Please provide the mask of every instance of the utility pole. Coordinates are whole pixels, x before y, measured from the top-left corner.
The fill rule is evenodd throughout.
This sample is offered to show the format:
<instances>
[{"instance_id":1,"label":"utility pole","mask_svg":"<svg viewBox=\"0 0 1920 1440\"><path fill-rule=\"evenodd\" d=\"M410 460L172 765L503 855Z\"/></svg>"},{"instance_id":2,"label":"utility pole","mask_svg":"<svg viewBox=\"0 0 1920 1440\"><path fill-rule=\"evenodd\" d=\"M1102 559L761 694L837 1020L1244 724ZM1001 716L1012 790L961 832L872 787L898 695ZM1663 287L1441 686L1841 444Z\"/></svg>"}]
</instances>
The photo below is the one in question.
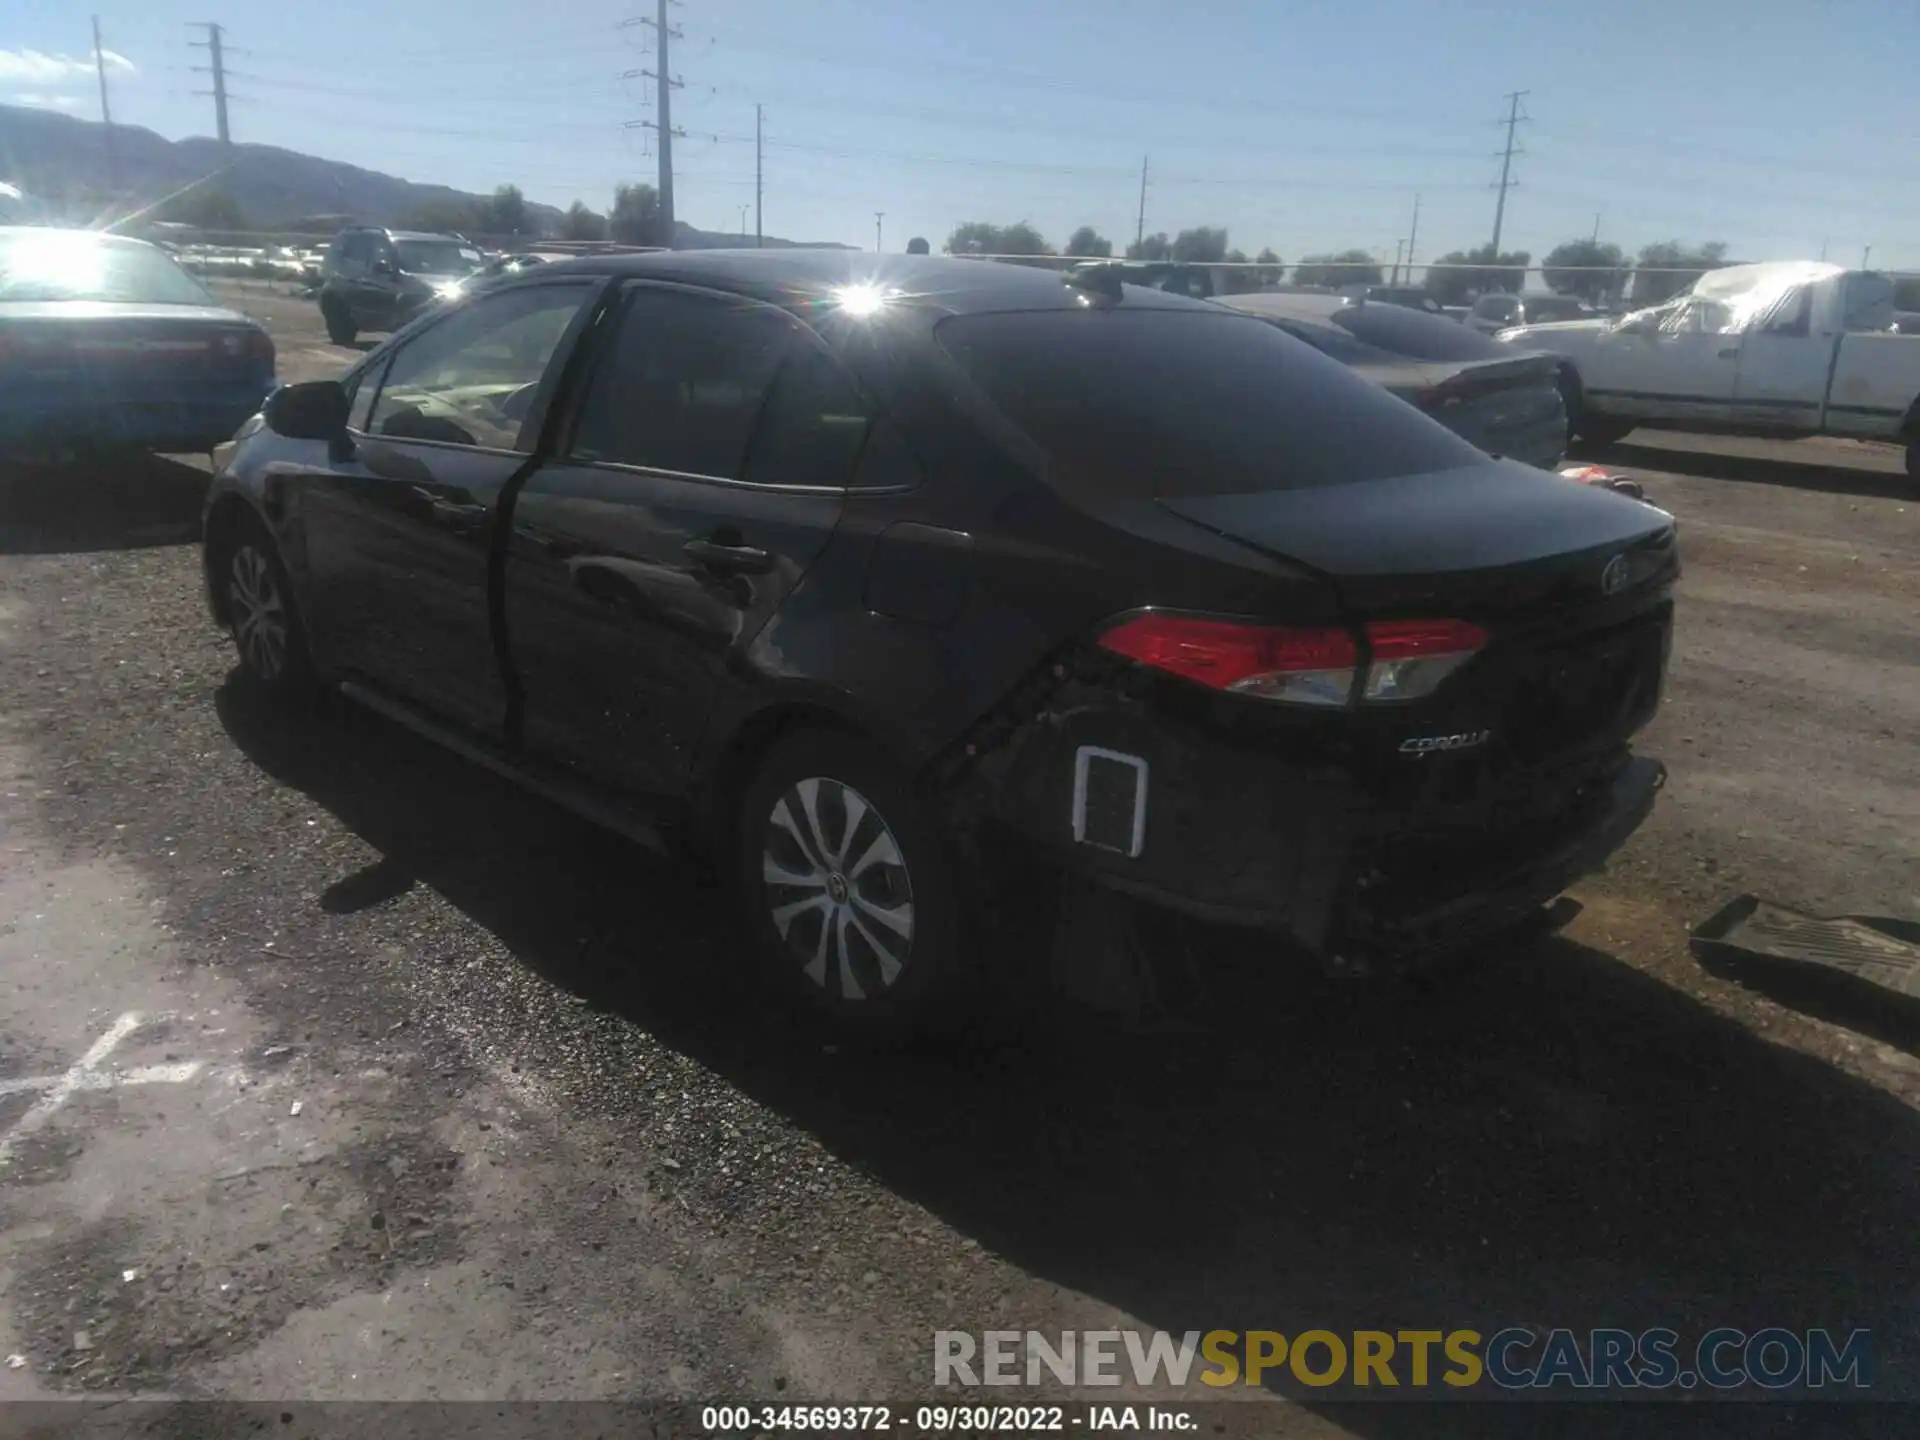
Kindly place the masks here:
<instances>
[{"instance_id":1,"label":"utility pole","mask_svg":"<svg viewBox=\"0 0 1920 1440\"><path fill-rule=\"evenodd\" d=\"M671 27L667 20L669 0L657 0L656 16L640 16L621 22L622 27L644 25L653 28L657 38L658 69L623 72L623 79L637 75L655 80L657 95L657 120L628 122L629 126L657 131L659 139L657 191L660 216L661 243L671 249L675 235L675 219L671 141L676 135L684 136L685 132L674 128L671 121L670 92L682 87L682 82L671 78L669 66L669 42L671 38L684 38L682 32Z\"/></svg>"},{"instance_id":2,"label":"utility pole","mask_svg":"<svg viewBox=\"0 0 1920 1440\"><path fill-rule=\"evenodd\" d=\"M1406 244L1406 267L1408 283L1412 282L1414 259L1414 250L1416 245L1421 204L1421 196L1417 193L1415 199L1409 237Z\"/></svg>"},{"instance_id":3,"label":"utility pole","mask_svg":"<svg viewBox=\"0 0 1920 1440\"><path fill-rule=\"evenodd\" d=\"M1827 259L1829 240L1823 239L1819 260L1824 263Z\"/></svg>"},{"instance_id":4,"label":"utility pole","mask_svg":"<svg viewBox=\"0 0 1920 1440\"><path fill-rule=\"evenodd\" d=\"M1506 118L1507 135L1501 178L1498 184L1498 197L1492 241L1493 258L1497 261L1504 219L1504 209L1508 190L1518 183L1510 178L1512 160L1516 153L1525 154L1523 150L1516 149L1515 134L1517 126L1524 118L1519 113L1519 103L1530 91L1510 92L1506 97L1509 101L1509 114Z\"/></svg>"},{"instance_id":5,"label":"utility pole","mask_svg":"<svg viewBox=\"0 0 1920 1440\"><path fill-rule=\"evenodd\" d=\"M1596 213L1591 239L1592 244L1597 245L1601 224L1601 215Z\"/></svg>"},{"instance_id":6,"label":"utility pole","mask_svg":"<svg viewBox=\"0 0 1920 1440\"><path fill-rule=\"evenodd\" d=\"M763 244L762 211L763 197L762 135L763 107L756 103L755 156L755 234L756 248L761 248Z\"/></svg>"},{"instance_id":7,"label":"utility pole","mask_svg":"<svg viewBox=\"0 0 1920 1440\"><path fill-rule=\"evenodd\" d=\"M1148 179L1148 157L1143 156L1139 200L1136 240L1136 247L1144 241L1144 216Z\"/></svg>"},{"instance_id":8,"label":"utility pole","mask_svg":"<svg viewBox=\"0 0 1920 1440\"><path fill-rule=\"evenodd\" d=\"M92 17L92 29L100 98L108 176L109 192L118 192L117 161L112 120L110 111L106 67L98 15Z\"/></svg>"},{"instance_id":9,"label":"utility pole","mask_svg":"<svg viewBox=\"0 0 1920 1440\"><path fill-rule=\"evenodd\" d=\"M1869 243L1864 250L1860 269L1867 270L1872 247Z\"/></svg>"},{"instance_id":10,"label":"utility pole","mask_svg":"<svg viewBox=\"0 0 1920 1440\"><path fill-rule=\"evenodd\" d=\"M876 234L876 254L882 250L882 224L885 212L875 212Z\"/></svg>"},{"instance_id":11,"label":"utility pole","mask_svg":"<svg viewBox=\"0 0 1920 1440\"><path fill-rule=\"evenodd\" d=\"M189 42L196 48L208 48L210 59L209 66L192 68L201 73L210 73L213 90L194 92L202 95L211 94L215 102L218 138L224 150L231 147L223 50L223 26L213 22L201 22L208 35L206 42Z\"/></svg>"},{"instance_id":12,"label":"utility pole","mask_svg":"<svg viewBox=\"0 0 1920 1440\"><path fill-rule=\"evenodd\" d=\"M1400 280L1401 259L1407 242L1403 239L1396 241L1396 254L1391 273L1391 284L1398 285Z\"/></svg>"},{"instance_id":13,"label":"utility pole","mask_svg":"<svg viewBox=\"0 0 1920 1440\"><path fill-rule=\"evenodd\" d=\"M740 233L744 241L746 233L746 219L748 211L750 207L742 204L739 208L740 214Z\"/></svg>"}]
</instances>

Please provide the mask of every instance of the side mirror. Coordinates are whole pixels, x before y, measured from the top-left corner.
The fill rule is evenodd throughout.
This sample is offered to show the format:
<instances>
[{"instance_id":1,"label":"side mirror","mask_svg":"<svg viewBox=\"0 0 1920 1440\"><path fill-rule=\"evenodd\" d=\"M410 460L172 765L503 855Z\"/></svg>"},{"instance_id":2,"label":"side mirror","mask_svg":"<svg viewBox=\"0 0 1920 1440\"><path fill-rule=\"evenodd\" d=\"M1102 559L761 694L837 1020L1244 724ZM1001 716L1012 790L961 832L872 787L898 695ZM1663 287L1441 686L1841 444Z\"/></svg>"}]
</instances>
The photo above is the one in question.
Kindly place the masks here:
<instances>
[{"instance_id":1,"label":"side mirror","mask_svg":"<svg viewBox=\"0 0 1920 1440\"><path fill-rule=\"evenodd\" d=\"M263 409L263 417L268 427L281 436L292 439L331 440L345 436L350 403L344 388L336 380L322 380L281 386L268 396Z\"/></svg>"},{"instance_id":2,"label":"side mirror","mask_svg":"<svg viewBox=\"0 0 1920 1440\"><path fill-rule=\"evenodd\" d=\"M370 271L374 274L391 276L398 273L397 265L392 259L382 256L377 256L370 263Z\"/></svg>"}]
</instances>

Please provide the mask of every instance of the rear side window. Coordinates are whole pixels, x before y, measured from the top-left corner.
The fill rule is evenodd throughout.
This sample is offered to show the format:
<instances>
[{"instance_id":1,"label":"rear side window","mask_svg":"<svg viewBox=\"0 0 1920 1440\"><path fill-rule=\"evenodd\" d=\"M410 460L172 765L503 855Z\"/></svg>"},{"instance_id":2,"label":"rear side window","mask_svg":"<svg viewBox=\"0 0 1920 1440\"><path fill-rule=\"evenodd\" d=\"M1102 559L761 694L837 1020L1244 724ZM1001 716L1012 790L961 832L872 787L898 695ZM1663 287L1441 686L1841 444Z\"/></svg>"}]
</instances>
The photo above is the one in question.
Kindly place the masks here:
<instances>
[{"instance_id":1,"label":"rear side window","mask_svg":"<svg viewBox=\"0 0 1920 1440\"><path fill-rule=\"evenodd\" d=\"M776 373L798 326L785 312L754 302L680 291L639 289L630 296L609 349L603 355L588 388L573 435L570 455L584 463L610 463L725 479L740 478L747 448ZM795 396L794 404L804 412L812 402Z\"/></svg>"},{"instance_id":2,"label":"rear side window","mask_svg":"<svg viewBox=\"0 0 1920 1440\"><path fill-rule=\"evenodd\" d=\"M1403 358L1362 343L1346 332L1332 326L1312 325L1298 320L1273 320L1273 325L1345 365L1395 365L1404 363Z\"/></svg>"},{"instance_id":3,"label":"rear side window","mask_svg":"<svg viewBox=\"0 0 1920 1440\"><path fill-rule=\"evenodd\" d=\"M1077 493L1118 498L1173 497L1321 487L1468 466L1484 460L1478 451L1384 390L1258 318L1174 309L1127 308L1110 308L950 316L935 331L943 349L1003 414L1047 455L1049 481Z\"/></svg>"},{"instance_id":4,"label":"rear side window","mask_svg":"<svg viewBox=\"0 0 1920 1440\"><path fill-rule=\"evenodd\" d=\"M871 425L866 408L850 379L816 342L796 337L763 407L742 478L749 482L793 486L846 487Z\"/></svg>"},{"instance_id":5,"label":"rear side window","mask_svg":"<svg viewBox=\"0 0 1920 1440\"><path fill-rule=\"evenodd\" d=\"M1586 306L1575 297L1534 299L1525 302L1527 318L1531 322L1554 322L1584 318L1589 313Z\"/></svg>"},{"instance_id":6,"label":"rear side window","mask_svg":"<svg viewBox=\"0 0 1920 1440\"><path fill-rule=\"evenodd\" d=\"M1424 361L1455 362L1512 357L1512 349L1444 317L1428 315L1402 307L1369 304L1333 311L1331 321L1370 346L1401 356Z\"/></svg>"}]
</instances>

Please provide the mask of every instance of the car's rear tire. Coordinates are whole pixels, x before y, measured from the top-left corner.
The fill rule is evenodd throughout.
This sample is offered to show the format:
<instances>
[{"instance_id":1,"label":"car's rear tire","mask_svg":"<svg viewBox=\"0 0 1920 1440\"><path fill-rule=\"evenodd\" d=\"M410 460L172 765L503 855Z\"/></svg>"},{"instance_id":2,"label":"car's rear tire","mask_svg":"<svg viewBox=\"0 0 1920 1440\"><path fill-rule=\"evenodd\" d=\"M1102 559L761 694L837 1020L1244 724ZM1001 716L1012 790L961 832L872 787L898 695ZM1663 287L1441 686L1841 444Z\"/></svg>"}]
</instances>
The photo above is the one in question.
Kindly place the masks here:
<instances>
[{"instance_id":1,"label":"car's rear tire","mask_svg":"<svg viewBox=\"0 0 1920 1440\"><path fill-rule=\"evenodd\" d=\"M734 867L746 921L774 983L809 1010L853 1034L896 1036L955 1018L969 972L961 870L936 821L936 806L869 740L830 730L810 729L782 738L766 753L741 798L735 825Z\"/></svg>"},{"instance_id":2,"label":"car's rear tire","mask_svg":"<svg viewBox=\"0 0 1920 1440\"><path fill-rule=\"evenodd\" d=\"M353 344L357 336L357 330L350 313L345 306L336 301L323 301L321 308L328 338L331 343L344 346Z\"/></svg>"},{"instance_id":3,"label":"car's rear tire","mask_svg":"<svg viewBox=\"0 0 1920 1440\"><path fill-rule=\"evenodd\" d=\"M247 684L278 701L308 702L316 695L319 686L290 580L275 543L264 524L249 511L234 518L214 547L212 570L239 661L239 673Z\"/></svg>"}]
</instances>

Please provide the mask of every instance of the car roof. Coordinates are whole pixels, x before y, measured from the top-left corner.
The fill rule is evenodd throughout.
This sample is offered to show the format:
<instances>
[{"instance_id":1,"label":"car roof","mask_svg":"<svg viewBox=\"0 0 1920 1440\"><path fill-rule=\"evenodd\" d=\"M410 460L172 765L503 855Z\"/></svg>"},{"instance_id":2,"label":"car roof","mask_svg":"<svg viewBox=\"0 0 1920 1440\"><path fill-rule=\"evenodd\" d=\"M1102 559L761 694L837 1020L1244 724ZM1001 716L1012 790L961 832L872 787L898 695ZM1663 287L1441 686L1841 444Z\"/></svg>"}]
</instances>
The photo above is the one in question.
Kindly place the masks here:
<instances>
[{"instance_id":1,"label":"car roof","mask_svg":"<svg viewBox=\"0 0 1920 1440\"><path fill-rule=\"evenodd\" d=\"M1028 309L1075 308L1085 303L1086 293L1068 282L1064 271L984 260L912 255L881 256L855 250L745 249L602 254L575 257L540 267L541 281L569 274L595 274L666 281L743 293L788 306L826 299L832 291L850 285L878 285L912 304L953 314ZM1134 308L1218 311L1208 302L1131 284L1124 286L1122 304Z\"/></svg>"}]
</instances>

